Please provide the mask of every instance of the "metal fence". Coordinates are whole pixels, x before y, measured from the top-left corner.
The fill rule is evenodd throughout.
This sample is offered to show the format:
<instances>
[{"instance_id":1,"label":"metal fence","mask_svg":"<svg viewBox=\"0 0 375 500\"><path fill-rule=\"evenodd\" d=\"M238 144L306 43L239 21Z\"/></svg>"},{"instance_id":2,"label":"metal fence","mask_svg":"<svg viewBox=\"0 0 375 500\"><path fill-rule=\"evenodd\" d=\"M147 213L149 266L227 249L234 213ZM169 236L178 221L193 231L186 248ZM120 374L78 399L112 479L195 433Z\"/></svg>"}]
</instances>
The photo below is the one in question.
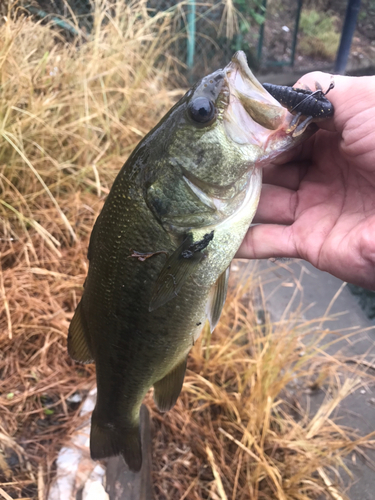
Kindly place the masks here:
<instances>
[{"instance_id":1,"label":"metal fence","mask_svg":"<svg viewBox=\"0 0 375 500\"><path fill-rule=\"evenodd\" d=\"M253 66L256 64L257 52L256 44L259 37L259 27L264 18L264 0L239 0L233 4L234 9L231 10L232 1L226 0L186 0L179 8L180 15L177 22L176 30L180 35L177 42L173 46L174 56L186 65L186 74L192 79L214 68L220 67L226 64L235 50L241 49L246 51ZM93 0L22 0L23 6L32 14L40 18L51 20L59 27L66 31L67 35L75 34L75 25L88 34L93 26ZM175 0L148 0L147 5L150 15L157 11L177 9ZM110 8L112 0L106 0Z\"/></svg>"},{"instance_id":2,"label":"metal fence","mask_svg":"<svg viewBox=\"0 0 375 500\"><path fill-rule=\"evenodd\" d=\"M175 29L180 35L171 48L175 57L185 65L185 74L191 81L212 70L224 66L236 50L245 50L250 66L256 70L261 67L294 65L297 41L299 35L299 22L303 0L294 0L287 2L280 0L229 0L185 0L181 5L172 0L146 0L149 16L160 10L179 11L175 23ZM19 0L30 13L40 18L51 20L69 36L77 35L77 28L83 32L89 34L93 25L94 0ZM346 6L339 0L320 0L320 8L322 15L329 9L329 2L334 3L334 13ZM102 0L111 14L111 8L120 0ZM306 8L313 8L315 3L305 0ZM317 46L313 42L307 41L308 46ZM131 0L123 0L123 2L131 4ZM341 17L344 18L344 12L340 12Z\"/></svg>"}]
</instances>

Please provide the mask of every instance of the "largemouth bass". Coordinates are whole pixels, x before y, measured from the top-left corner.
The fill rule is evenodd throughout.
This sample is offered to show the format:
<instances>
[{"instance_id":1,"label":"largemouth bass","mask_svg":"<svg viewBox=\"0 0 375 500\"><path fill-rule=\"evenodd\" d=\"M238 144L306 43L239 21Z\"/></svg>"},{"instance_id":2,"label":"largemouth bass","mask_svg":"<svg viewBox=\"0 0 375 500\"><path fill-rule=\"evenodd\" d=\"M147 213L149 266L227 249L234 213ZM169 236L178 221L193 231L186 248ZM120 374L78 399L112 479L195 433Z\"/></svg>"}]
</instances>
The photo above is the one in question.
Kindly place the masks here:
<instances>
[{"instance_id":1,"label":"largemouth bass","mask_svg":"<svg viewBox=\"0 0 375 500\"><path fill-rule=\"evenodd\" d=\"M140 406L147 391L153 386L156 405L162 411L169 410L175 404L182 387L188 354L207 319L212 332L218 322L226 296L230 263L243 239L256 211L261 188L261 169L275 157L306 137L310 131L295 139L287 130L293 116L262 87L251 72L243 52L237 52L227 66L203 78L173 107L153 130L140 142L119 173L93 229L88 251L89 269L82 297L69 328L68 349L73 359L84 363L95 362L97 377L97 403L92 415L90 446L92 458L98 459L121 454L130 468L138 472L142 462L139 423Z\"/></svg>"}]
</instances>

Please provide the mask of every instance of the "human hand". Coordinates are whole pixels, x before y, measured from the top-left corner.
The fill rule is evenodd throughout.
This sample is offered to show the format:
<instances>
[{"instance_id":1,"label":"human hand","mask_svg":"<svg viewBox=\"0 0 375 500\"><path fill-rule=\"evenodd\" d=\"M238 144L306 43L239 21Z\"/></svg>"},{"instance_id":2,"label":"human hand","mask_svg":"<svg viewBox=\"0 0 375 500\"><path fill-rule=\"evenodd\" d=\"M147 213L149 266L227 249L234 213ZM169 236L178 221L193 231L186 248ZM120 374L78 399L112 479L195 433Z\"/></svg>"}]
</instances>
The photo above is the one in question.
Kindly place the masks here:
<instances>
[{"instance_id":1,"label":"human hand","mask_svg":"<svg viewBox=\"0 0 375 500\"><path fill-rule=\"evenodd\" d=\"M264 183L257 213L253 222L260 224L250 228L236 256L240 258L262 259L274 257L303 258L321 270L326 271L345 281L375 290L375 77L354 77L334 76L335 87L327 96L335 108L334 118L319 123L320 131L294 151L293 157L283 164L275 164L264 169ZM328 89L331 76L317 71L306 75L299 81L297 87L304 83L314 90L316 81L320 83L323 89Z\"/></svg>"}]
</instances>

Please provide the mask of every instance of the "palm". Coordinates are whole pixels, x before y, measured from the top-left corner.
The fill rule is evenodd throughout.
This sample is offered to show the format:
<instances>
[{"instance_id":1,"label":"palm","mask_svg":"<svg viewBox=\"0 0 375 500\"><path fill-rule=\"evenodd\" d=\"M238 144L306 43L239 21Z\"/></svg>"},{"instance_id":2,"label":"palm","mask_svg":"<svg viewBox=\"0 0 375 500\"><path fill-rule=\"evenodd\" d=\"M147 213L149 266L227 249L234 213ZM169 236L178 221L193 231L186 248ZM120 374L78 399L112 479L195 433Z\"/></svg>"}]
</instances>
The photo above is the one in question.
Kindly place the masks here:
<instances>
[{"instance_id":1,"label":"palm","mask_svg":"<svg viewBox=\"0 0 375 500\"><path fill-rule=\"evenodd\" d=\"M336 109L335 126L342 129L341 133L321 130L307 142L294 160L285 165L274 166L265 170L264 180L265 184L255 222L266 223L251 228L237 256L255 258L280 257L298 257L309 261L318 268L329 272L346 281L373 288L375 283L375 127L374 121L375 95L373 110L368 102L358 101L358 93L349 93L353 100L346 98L345 106L335 102ZM353 117L345 117L352 111Z\"/></svg>"}]
</instances>

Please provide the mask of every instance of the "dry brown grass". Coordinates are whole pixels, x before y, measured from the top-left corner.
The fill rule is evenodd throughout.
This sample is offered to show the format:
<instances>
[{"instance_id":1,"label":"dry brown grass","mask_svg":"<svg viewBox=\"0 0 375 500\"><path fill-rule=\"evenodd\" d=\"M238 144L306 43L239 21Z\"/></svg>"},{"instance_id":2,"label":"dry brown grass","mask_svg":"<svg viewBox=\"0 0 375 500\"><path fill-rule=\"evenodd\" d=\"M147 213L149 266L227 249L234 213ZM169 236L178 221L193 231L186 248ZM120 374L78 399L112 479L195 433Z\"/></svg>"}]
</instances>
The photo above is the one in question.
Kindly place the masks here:
<instances>
[{"instance_id":1,"label":"dry brown grass","mask_svg":"<svg viewBox=\"0 0 375 500\"><path fill-rule=\"evenodd\" d=\"M0 178L2 190L1 211L4 221L4 236L16 236L15 226L32 226L44 242L59 255L58 248L63 244L67 245L88 232L86 227L81 227L81 221L92 217L92 210L88 207L82 210L88 214L76 213L83 206L80 197L94 193L100 197L107 192L116 173L129 153L172 102L167 80L171 72L171 60L168 56L167 47L171 40L168 15L161 14L149 19L143 1L128 5L118 2L117 22L113 22L104 8L96 10L96 22L92 39L85 43L79 38L72 44L66 44L57 32L25 18L14 23L11 19L2 27L0 59L2 93L0 97L1 121Z\"/></svg>"},{"instance_id":2,"label":"dry brown grass","mask_svg":"<svg viewBox=\"0 0 375 500\"><path fill-rule=\"evenodd\" d=\"M173 19L170 13L148 17L143 1L126 6L120 1L116 18L104 24L99 20L107 18L104 1L97 9L93 37L67 44L57 31L22 17L7 20L0 28L0 218L0 346L0 488L15 498L40 498L53 475L53 462L60 446L79 423L78 407L67 398L75 392L85 395L94 383L94 367L74 364L66 353L67 328L77 303L87 269L86 252L90 230L117 171L141 137L155 124L182 91L170 89L176 64L168 54ZM337 374L339 364L310 347L301 352L301 341L314 325L293 321L277 325L258 323L252 305L251 279L243 280L232 290L220 325L211 338L205 334L193 349L183 393L175 409L161 417L151 404L155 428L154 451L155 487L158 499L258 499L303 500L329 494L326 475L342 463L342 457L362 444L372 445L370 438L358 437L353 431L340 428L331 418L334 407L356 384L356 375L344 383ZM298 378L302 390L316 382L317 371L334 392L316 419L308 416L291 385Z\"/></svg>"}]
</instances>

